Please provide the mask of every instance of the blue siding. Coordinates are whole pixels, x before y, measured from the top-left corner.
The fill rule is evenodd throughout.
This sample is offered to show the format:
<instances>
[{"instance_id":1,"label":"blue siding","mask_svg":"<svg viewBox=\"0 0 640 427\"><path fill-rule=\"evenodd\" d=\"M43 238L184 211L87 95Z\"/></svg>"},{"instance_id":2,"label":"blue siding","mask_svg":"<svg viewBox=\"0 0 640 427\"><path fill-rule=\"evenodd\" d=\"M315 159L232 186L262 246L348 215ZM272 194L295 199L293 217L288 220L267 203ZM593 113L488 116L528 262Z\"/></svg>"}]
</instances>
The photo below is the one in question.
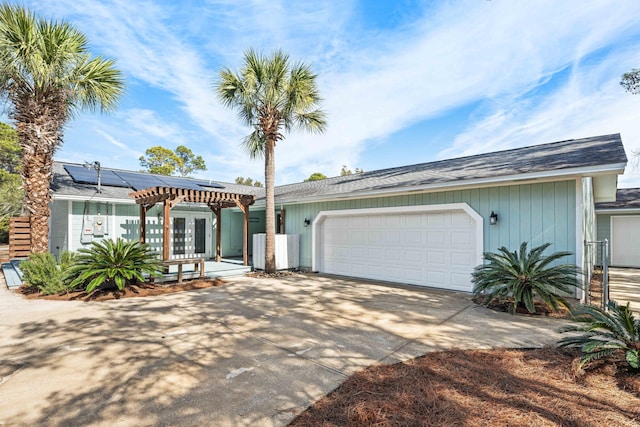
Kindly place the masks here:
<instances>
[{"instance_id":1,"label":"blue siding","mask_svg":"<svg viewBox=\"0 0 640 427\"><path fill-rule=\"evenodd\" d=\"M566 181L437 192L397 196L371 198L346 201L323 202L291 205L285 205L287 234L300 234L301 267L311 268L312 226L304 227L304 218L313 220L320 211L365 208L458 203L462 202L466 203L484 218L484 251L494 251L503 245L514 250L524 241L530 242L530 246L551 242L553 251L567 251L576 254L576 181ZM494 226L489 225L489 215L493 209L499 216L499 223ZM565 261L576 262L574 254Z\"/></svg>"}]
</instances>

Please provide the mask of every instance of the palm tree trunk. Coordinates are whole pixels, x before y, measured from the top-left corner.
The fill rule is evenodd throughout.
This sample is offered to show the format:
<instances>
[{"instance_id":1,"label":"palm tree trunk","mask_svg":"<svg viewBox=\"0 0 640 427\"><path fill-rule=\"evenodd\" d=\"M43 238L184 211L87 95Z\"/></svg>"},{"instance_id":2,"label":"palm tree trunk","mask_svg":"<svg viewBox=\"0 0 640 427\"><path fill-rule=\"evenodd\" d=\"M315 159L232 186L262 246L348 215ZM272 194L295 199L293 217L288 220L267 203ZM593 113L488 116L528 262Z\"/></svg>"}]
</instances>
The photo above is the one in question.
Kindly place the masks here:
<instances>
[{"instance_id":1,"label":"palm tree trunk","mask_svg":"<svg viewBox=\"0 0 640 427\"><path fill-rule=\"evenodd\" d=\"M32 252L48 252L49 223L50 211L49 203L50 199L49 188L52 175L52 160L51 156L46 156L41 153L25 153L23 156L23 167L22 174L25 193L25 204L30 216L31 240Z\"/></svg>"},{"instance_id":2,"label":"palm tree trunk","mask_svg":"<svg viewBox=\"0 0 640 427\"><path fill-rule=\"evenodd\" d=\"M275 170L275 161L274 157L275 140L270 138L266 141L265 154L265 194L266 200L265 225L266 229L265 260L265 273L272 273L276 271L275 252L275 207L274 192Z\"/></svg>"},{"instance_id":3,"label":"palm tree trunk","mask_svg":"<svg viewBox=\"0 0 640 427\"><path fill-rule=\"evenodd\" d=\"M48 252L50 205L50 186L52 178L53 160L54 153L61 140L62 130L66 116L66 105L59 102L48 105L44 102L39 103L31 97L19 99L20 103L13 101L18 107L13 117L17 124L16 128L22 152L22 176L25 193L24 204L30 216L31 234L31 248L33 252Z\"/></svg>"}]
</instances>

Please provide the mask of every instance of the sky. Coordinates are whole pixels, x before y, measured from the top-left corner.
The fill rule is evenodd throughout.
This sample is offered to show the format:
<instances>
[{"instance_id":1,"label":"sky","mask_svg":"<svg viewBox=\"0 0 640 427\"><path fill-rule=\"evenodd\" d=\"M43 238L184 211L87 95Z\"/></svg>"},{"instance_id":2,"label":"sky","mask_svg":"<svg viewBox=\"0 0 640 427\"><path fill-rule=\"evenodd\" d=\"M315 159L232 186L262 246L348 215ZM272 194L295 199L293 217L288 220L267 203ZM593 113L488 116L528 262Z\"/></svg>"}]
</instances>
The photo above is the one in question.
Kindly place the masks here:
<instances>
[{"instance_id":1,"label":"sky","mask_svg":"<svg viewBox=\"0 0 640 427\"><path fill-rule=\"evenodd\" d=\"M640 1L634 0L455 0L439 1L393 0L384 1L326 0L28 0L21 2L42 17L70 22L89 37L92 52L112 58L126 77L126 91L116 112L108 114L81 112L66 126L63 145L56 153L56 160L75 162L98 161L105 167L140 170L139 156L156 144L172 149L183 144L205 159L208 169L192 176L230 182L240 175L264 181L263 160L251 160L240 143L251 130L242 125L235 112L223 106L213 89L222 68L240 69L245 51L250 48L269 54L278 48L288 53L293 61L303 61L314 70L329 126L322 136L292 131L276 146L276 185L301 181L316 171L335 177L343 165L368 171L583 137L620 133L629 157L640 150L640 95L627 94L619 84L622 73L640 67ZM640 170L630 162L618 187L640 187Z\"/></svg>"}]
</instances>

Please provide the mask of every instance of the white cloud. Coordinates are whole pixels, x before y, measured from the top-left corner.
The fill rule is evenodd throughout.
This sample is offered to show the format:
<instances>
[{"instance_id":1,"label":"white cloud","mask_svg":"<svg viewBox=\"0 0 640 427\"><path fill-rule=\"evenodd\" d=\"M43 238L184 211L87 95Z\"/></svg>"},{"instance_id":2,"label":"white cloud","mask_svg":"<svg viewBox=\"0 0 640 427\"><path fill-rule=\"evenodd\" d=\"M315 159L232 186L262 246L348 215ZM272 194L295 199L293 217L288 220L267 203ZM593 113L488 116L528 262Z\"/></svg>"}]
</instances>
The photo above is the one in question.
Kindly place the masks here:
<instances>
[{"instance_id":1,"label":"white cloud","mask_svg":"<svg viewBox=\"0 0 640 427\"><path fill-rule=\"evenodd\" d=\"M632 0L616 2L615 7L604 1L483 1L473 0L446 2L410 11L416 18L400 28L364 32L357 22L356 3L325 1L307 2L210 0L206 2L111 1L63 0L36 5L76 22L103 51L118 60L118 65L134 78L133 85L149 85L166 92L188 116L190 123L161 123L166 114L147 112L150 122L124 124L130 129L158 136L168 133L202 141L193 151L203 151L211 173L232 177L250 172L255 177L262 173L260 162L251 162L238 144L248 131L239 124L234 112L222 107L213 94L211 82L221 66L240 67L242 52L249 46L269 51L278 47L311 64L319 76L320 89L330 123L326 135L318 136L294 133L277 145L278 183L302 180L313 172L337 173L343 164L357 165L373 140L393 145L393 134L421 121L444 115L455 109L480 102L483 107L460 125L463 130L442 155L450 156L603 133L621 131L628 145L638 138L632 124L635 98L613 94L620 70L613 65L638 65L640 3ZM559 70L573 69L573 77L565 83L549 81ZM601 53L598 68L584 63L586 57ZM199 138L194 138L193 125L201 130ZM611 48L629 56L609 54ZM429 135L416 135L416 139L429 140Z\"/></svg>"}]
</instances>

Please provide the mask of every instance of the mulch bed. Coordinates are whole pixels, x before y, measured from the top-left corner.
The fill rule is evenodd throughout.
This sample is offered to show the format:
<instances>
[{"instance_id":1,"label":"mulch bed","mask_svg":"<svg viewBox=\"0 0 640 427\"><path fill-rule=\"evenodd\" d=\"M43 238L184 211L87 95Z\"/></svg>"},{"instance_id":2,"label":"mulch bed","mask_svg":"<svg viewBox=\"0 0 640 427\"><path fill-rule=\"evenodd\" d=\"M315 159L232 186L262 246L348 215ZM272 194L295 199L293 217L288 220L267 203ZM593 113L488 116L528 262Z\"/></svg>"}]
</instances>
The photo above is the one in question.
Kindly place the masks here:
<instances>
[{"instance_id":1,"label":"mulch bed","mask_svg":"<svg viewBox=\"0 0 640 427\"><path fill-rule=\"evenodd\" d=\"M640 425L640 376L630 373L621 364L600 362L585 370L576 370L576 352L572 349L549 348L518 350L458 350L432 353L404 363L370 367L354 375L339 387L298 416L290 425L295 427L310 426L474 426L487 425L510 426L634 426Z\"/></svg>"},{"instance_id":2,"label":"mulch bed","mask_svg":"<svg viewBox=\"0 0 640 427\"><path fill-rule=\"evenodd\" d=\"M285 277L295 275L299 273L292 271L277 271L273 273L267 273L263 271L253 271L255 272L250 272L245 274L245 276L249 277L258 278L272 278Z\"/></svg>"},{"instance_id":3,"label":"mulch bed","mask_svg":"<svg viewBox=\"0 0 640 427\"><path fill-rule=\"evenodd\" d=\"M556 318L568 318L571 314L568 310L561 306L557 312L552 311L550 307L545 303L538 301L534 301L535 313L530 313L525 307L516 307L516 314L523 315L542 316ZM500 301L496 300L490 302L487 308L497 311L506 312L508 313L513 303L511 299L505 299ZM477 304L483 305L488 296L483 295L473 296L472 300Z\"/></svg>"},{"instance_id":4,"label":"mulch bed","mask_svg":"<svg viewBox=\"0 0 640 427\"><path fill-rule=\"evenodd\" d=\"M185 291L221 286L225 284L223 280L216 278L217 279L195 280L185 281L180 284L176 282L154 283L156 284L144 283L126 287L121 291L114 289L96 289L93 293L87 294L83 291L77 291L56 295L44 295L30 288L23 285L16 290L28 298L38 298L52 300L68 301L72 300L89 301L102 301L116 299L155 296L175 293Z\"/></svg>"}]
</instances>

